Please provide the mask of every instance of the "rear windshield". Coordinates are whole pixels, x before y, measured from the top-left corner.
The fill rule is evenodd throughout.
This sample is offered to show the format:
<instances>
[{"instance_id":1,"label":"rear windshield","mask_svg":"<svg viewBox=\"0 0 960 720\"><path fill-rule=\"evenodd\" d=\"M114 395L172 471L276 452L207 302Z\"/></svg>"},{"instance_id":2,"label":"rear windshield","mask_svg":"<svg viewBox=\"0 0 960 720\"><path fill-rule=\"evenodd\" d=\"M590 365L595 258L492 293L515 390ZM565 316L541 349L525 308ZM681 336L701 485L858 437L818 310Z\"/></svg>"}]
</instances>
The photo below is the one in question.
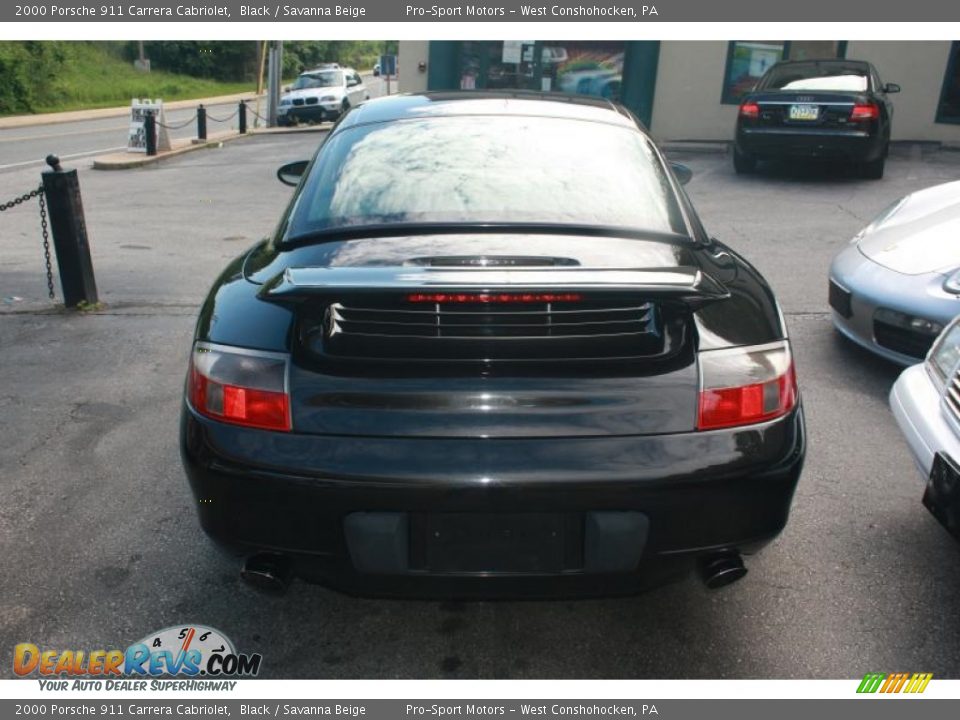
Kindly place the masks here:
<instances>
[{"instance_id":1,"label":"rear windshield","mask_svg":"<svg viewBox=\"0 0 960 720\"><path fill-rule=\"evenodd\" d=\"M835 64L805 63L773 67L758 89L845 91L852 92L865 92L868 88L868 69L863 66L857 66Z\"/></svg>"},{"instance_id":2,"label":"rear windshield","mask_svg":"<svg viewBox=\"0 0 960 720\"><path fill-rule=\"evenodd\" d=\"M346 226L404 223L553 223L618 226L663 232L683 232L676 200L662 166L648 138L635 130L601 123L541 117L493 116L463 116L395 121L345 129L327 140L291 214L287 237Z\"/></svg>"}]
</instances>

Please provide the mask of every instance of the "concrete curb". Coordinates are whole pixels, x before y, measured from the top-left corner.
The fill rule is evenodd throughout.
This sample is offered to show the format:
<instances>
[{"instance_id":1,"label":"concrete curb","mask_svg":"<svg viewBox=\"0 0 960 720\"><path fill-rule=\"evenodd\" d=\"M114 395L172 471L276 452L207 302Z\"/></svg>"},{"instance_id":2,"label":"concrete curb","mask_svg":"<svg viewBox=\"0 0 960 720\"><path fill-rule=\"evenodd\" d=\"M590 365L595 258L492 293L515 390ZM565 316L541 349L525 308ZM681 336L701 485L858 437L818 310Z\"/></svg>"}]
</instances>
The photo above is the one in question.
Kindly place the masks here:
<instances>
[{"instance_id":1,"label":"concrete curb","mask_svg":"<svg viewBox=\"0 0 960 720\"><path fill-rule=\"evenodd\" d=\"M253 133L242 135L237 132L225 132L210 135L206 141L199 142L193 139L178 140L173 142L171 150L160 152L154 156L148 156L146 154L119 152L93 158L93 169L100 170L121 170L137 168L157 163L163 160L197 150L221 146L225 142L248 136Z\"/></svg>"},{"instance_id":2,"label":"concrete curb","mask_svg":"<svg viewBox=\"0 0 960 720\"><path fill-rule=\"evenodd\" d=\"M131 107L128 106L32 115L23 115L0 118L0 130L74 122L124 116L129 115ZM238 102L243 99L250 101L265 97L265 95L258 96L252 92L213 97L184 100L163 103L165 110L174 110L191 107L195 107L200 104L209 105L232 102Z\"/></svg>"},{"instance_id":3,"label":"concrete curb","mask_svg":"<svg viewBox=\"0 0 960 720\"><path fill-rule=\"evenodd\" d=\"M687 152L701 154L727 154L731 143L726 141L666 141L660 143L660 147L666 152Z\"/></svg>"}]
</instances>

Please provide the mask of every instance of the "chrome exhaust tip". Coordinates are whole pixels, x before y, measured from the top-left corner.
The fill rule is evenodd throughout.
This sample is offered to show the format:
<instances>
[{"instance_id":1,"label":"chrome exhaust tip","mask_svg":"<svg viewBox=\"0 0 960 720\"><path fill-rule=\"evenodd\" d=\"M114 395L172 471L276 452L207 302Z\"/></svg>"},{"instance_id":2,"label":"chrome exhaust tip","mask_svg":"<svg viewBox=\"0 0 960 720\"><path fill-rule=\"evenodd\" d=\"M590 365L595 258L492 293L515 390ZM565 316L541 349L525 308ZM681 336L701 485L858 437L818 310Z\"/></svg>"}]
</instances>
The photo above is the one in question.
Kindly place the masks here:
<instances>
[{"instance_id":1,"label":"chrome exhaust tip","mask_svg":"<svg viewBox=\"0 0 960 720\"><path fill-rule=\"evenodd\" d=\"M256 589L273 594L279 595L285 593L292 579L292 571L289 559L281 555L266 553L259 553L246 558L240 573L241 579Z\"/></svg>"},{"instance_id":2,"label":"chrome exhaust tip","mask_svg":"<svg viewBox=\"0 0 960 720\"><path fill-rule=\"evenodd\" d=\"M705 585L710 589L717 589L733 583L744 577L748 572L738 551L727 551L705 556L700 559L699 568L701 577Z\"/></svg>"}]
</instances>

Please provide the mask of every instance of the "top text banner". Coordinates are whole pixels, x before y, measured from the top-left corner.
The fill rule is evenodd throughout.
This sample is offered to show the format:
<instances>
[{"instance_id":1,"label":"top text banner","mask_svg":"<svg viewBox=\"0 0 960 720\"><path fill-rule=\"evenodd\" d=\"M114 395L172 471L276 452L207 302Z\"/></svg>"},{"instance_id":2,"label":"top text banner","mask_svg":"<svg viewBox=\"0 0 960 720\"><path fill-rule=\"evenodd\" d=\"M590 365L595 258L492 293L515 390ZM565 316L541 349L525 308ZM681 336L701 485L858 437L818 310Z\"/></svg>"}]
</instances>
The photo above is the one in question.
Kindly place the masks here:
<instances>
[{"instance_id":1,"label":"top text banner","mask_svg":"<svg viewBox=\"0 0 960 720\"><path fill-rule=\"evenodd\" d=\"M25 0L21 3L3 3L0 7L0 22L271 22L405 22L616 22L639 23L672 22L960 22L960 2L937 0L809 0L801 3L781 3L768 0L643 0L643 4L621 0L521 2L514 0L491 0L482 4L450 2L439 4L414 0L367 0L353 4L320 0L271 0L264 4L227 0L185 2L174 0L144 0L104 4L89 0Z\"/></svg>"}]
</instances>

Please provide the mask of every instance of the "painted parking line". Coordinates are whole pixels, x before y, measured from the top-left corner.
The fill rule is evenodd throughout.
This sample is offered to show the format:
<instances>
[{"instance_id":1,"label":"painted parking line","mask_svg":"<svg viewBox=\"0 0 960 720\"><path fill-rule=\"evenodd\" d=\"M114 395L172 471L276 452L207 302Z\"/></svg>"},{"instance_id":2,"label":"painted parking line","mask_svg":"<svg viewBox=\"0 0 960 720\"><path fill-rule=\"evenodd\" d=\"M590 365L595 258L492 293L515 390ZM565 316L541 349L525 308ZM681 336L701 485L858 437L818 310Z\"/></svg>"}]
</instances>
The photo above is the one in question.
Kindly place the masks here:
<instances>
[{"instance_id":1,"label":"painted parking line","mask_svg":"<svg viewBox=\"0 0 960 720\"><path fill-rule=\"evenodd\" d=\"M58 156L61 160L73 159L81 157L111 152L126 149L127 145L119 146L88 151ZM9 164L0 165L0 170L10 169L20 167L36 164L41 164L45 163L45 159L39 159Z\"/></svg>"}]
</instances>

